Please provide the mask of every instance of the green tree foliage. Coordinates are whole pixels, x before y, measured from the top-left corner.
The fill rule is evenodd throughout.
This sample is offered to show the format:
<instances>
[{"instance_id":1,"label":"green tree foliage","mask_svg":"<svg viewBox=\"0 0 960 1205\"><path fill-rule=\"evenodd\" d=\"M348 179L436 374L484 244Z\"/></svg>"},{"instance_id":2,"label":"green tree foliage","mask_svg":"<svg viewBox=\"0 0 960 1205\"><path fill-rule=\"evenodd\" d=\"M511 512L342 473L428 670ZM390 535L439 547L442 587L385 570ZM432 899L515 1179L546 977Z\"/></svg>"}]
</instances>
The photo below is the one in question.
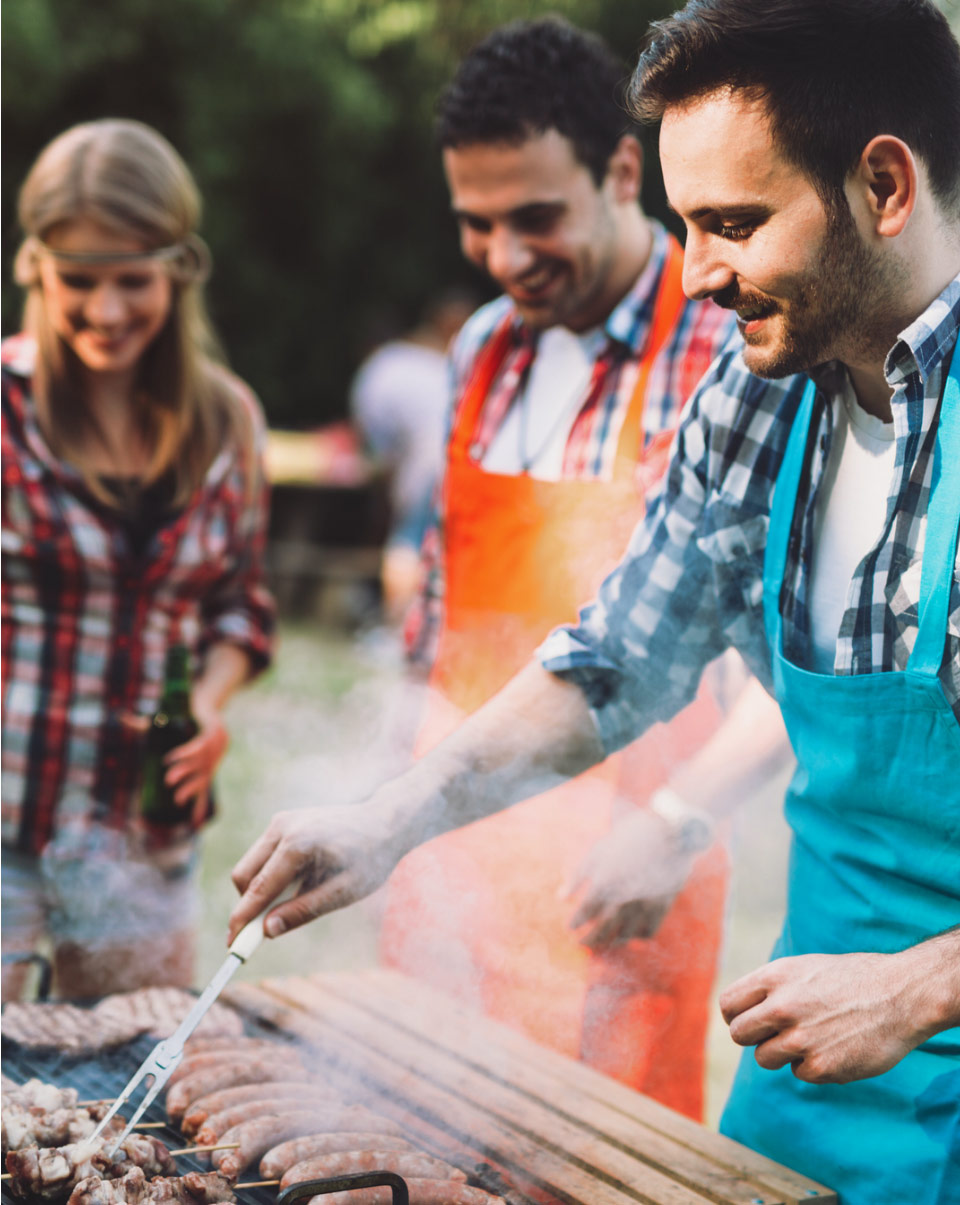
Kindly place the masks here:
<instances>
[{"instance_id":1,"label":"green tree foliage","mask_svg":"<svg viewBox=\"0 0 960 1205\"><path fill-rule=\"evenodd\" d=\"M439 287L479 281L461 261L431 127L434 98L464 51L498 23L557 11L605 36L632 62L649 21L675 6L655 0L468 0L95 0L6 0L2 8L5 126L2 216L4 234L4 331L16 328L20 304L8 272L17 241L15 191L37 152L51 137L77 121L106 115L136 117L161 129L192 165L205 199L204 233L215 255L210 307L232 363L257 389L275 426L309 426L343 416L348 383L375 321L390 313L402 324L413 321L425 299Z\"/></svg>"}]
</instances>

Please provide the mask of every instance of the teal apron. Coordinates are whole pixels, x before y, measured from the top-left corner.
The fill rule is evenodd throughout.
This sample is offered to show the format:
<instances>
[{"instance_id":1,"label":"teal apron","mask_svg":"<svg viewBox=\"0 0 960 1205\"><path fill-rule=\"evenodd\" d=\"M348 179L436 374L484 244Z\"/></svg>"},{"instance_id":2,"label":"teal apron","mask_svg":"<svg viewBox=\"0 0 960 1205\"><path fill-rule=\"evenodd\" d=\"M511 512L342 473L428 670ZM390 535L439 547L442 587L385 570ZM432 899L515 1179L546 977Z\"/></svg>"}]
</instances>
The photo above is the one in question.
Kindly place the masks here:
<instances>
[{"instance_id":1,"label":"teal apron","mask_svg":"<svg viewBox=\"0 0 960 1205\"><path fill-rule=\"evenodd\" d=\"M799 764L785 800L792 838L785 925L772 957L860 951L895 952L960 923L960 729L937 680L943 656L960 511L960 384L957 376L958 354L945 387L938 430L922 572L917 641L905 671L851 676L823 675L802 670L783 657L779 598L815 395L812 381L804 395L775 489L764 569L764 618L772 651L775 690ZM838 1191L842 1205L960 1205L960 1028L952 1028L925 1042L884 1075L843 1085L812 1085L796 1079L790 1067L770 1072L757 1066L752 1047L745 1050L720 1127L723 1132Z\"/></svg>"}]
</instances>

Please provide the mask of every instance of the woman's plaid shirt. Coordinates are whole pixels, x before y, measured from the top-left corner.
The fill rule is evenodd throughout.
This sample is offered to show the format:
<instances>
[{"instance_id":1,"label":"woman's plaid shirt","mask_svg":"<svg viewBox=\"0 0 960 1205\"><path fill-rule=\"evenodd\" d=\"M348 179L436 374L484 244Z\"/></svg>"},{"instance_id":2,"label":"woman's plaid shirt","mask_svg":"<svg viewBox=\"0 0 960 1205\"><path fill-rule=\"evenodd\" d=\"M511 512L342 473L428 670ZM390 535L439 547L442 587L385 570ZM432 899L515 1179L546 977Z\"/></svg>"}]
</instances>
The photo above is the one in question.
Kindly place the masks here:
<instances>
[{"instance_id":1,"label":"woman's plaid shirt","mask_svg":"<svg viewBox=\"0 0 960 1205\"><path fill-rule=\"evenodd\" d=\"M608 339L598 359L564 449L563 479L602 480L611 478L621 428L631 401L653 317L654 302L662 279L670 235L660 223L650 220L653 237L651 256L630 292L614 307L603 326ZM733 316L711 303L687 301L671 334L655 358L646 389L643 417L645 447L656 438L668 439L677 427L682 407L734 328ZM525 327L508 297L501 297L480 309L465 325L452 350L452 395L455 405L461 402L479 356L503 321L512 315L514 344L490 390L473 433L472 452L480 461L523 390L537 352L537 335ZM411 663L421 672L429 669L435 657L443 611L444 585L442 494L438 494L437 509L422 546L424 586L406 621L405 637ZM649 483L638 479L638 490L645 491Z\"/></svg>"},{"instance_id":2,"label":"woman's plaid shirt","mask_svg":"<svg viewBox=\"0 0 960 1205\"><path fill-rule=\"evenodd\" d=\"M245 649L258 669L269 661L274 618L273 604L262 583L261 562L265 530L266 496L262 481L252 486L239 448L224 447L192 500L158 529L140 556L131 549L124 524L85 490L76 471L53 456L38 427L30 390L33 344L20 336L3 343L2 526L2 842L26 852L38 852L62 820L84 823L94 814L121 825L134 803L139 782L141 737L127 719L153 713L161 690L166 646L175 639L188 644L199 656L214 643L230 642ZM239 382L235 383L261 438L264 425L256 399Z\"/></svg>"},{"instance_id":3,"label":"woman's plaid shirt","mask_svg":"<svg viewBox=\"0 0 960 1205\"><path fill-rule=\"evenodd\" d=\"M655 722L671 717L692 698L705 665L730 645L738 649L759 679L771 685L771 653L765 637L762 604L763 563L773 489L806 381L804 376L764 381L745 370L737 342L732 341L698 389L682 423L662 491L636 531L624 560L601 587L597 600L582 610L579 625L556 629L537 652L544 668L578 682L588 696L603 745L609 752L624 745ZM836 674L862 674L904 669L917 635L920 574L938 411L943 383L960 325L960 280L958 276L900 337L888 355L884 371L893 393L896 465L879 540L859 566L849 586L835 659ZM798 502L783 595L785 653L795 663L806 664L810 630L808 607L814 509L831 437L840 366L830 364L816 374L818 410L811 436L808 483ZM960 722L960 559L955 569L940 679L948 701Z\"/></svg>"}]
</instances>

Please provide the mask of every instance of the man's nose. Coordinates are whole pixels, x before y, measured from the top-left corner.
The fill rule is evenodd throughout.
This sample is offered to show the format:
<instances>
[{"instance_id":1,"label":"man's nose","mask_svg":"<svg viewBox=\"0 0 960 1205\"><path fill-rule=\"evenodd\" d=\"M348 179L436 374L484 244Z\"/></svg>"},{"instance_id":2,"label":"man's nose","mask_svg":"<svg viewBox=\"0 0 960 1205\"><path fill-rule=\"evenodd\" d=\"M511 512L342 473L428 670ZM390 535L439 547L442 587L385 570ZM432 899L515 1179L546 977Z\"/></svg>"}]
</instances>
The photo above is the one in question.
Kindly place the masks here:
<instances>
[{"instance_id":1,"label":"man's nose","mask_svg":"<svg viewBox=\"0 0 960 1205\"><path fill-rule=\"evenodd\" d=\"M736 277L723 254L716 238L688 230L684 253L682 284L684 293L693 300L702 300L708 298L735 283Z\"/></svg>"},{"instance_id":2,"label":"man's nose","mask_svg":"<svg viewBox=\"0 0 960 1205\"><path fill-rule=\"evenodd\" d=\"M97 325L104 326L114 325L124 320L125 312L125 305L120 291L115 285L108 283L102 283L92 290L87 300L86 313L88 321Z\"/></svg>"},{"instance_id":3,"label":"man's nose","mask_svg":"<svg viewBox=\"0 0 960 1205\"><path fill-rule=\"evenodd\" d=\"M486 250L486 268L490 275L499 281L510 281L532 266L535 257L522 237L507 227L497 226L490 232Z\"/></svg>"}]
</instances>

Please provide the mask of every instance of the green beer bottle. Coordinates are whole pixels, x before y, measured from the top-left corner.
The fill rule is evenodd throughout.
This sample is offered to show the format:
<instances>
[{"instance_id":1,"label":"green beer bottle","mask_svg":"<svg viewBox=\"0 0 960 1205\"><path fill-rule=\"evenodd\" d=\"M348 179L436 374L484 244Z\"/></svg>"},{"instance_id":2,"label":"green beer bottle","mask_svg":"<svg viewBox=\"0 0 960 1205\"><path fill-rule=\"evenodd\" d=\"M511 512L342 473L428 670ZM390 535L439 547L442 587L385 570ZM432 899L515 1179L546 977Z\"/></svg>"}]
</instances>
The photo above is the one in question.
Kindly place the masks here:
<instances>
[{"instance_id":1,"label":"green beer bottle","mask_svg":"<svg viewBox=\"0 0 960 1205\"><path fill-rule=\"evenodd\" d=\"M169 647L166 656L163 693L147 734L140 809L143 817L150 824L168 827L187 822L190 814L190 808L175 804L173 790L167 786L164 777L168 768L164 762L165 755L197 734L199 727L190 710L189 652L185 645L175 644Z\"/></svg>"}]
</instances>

